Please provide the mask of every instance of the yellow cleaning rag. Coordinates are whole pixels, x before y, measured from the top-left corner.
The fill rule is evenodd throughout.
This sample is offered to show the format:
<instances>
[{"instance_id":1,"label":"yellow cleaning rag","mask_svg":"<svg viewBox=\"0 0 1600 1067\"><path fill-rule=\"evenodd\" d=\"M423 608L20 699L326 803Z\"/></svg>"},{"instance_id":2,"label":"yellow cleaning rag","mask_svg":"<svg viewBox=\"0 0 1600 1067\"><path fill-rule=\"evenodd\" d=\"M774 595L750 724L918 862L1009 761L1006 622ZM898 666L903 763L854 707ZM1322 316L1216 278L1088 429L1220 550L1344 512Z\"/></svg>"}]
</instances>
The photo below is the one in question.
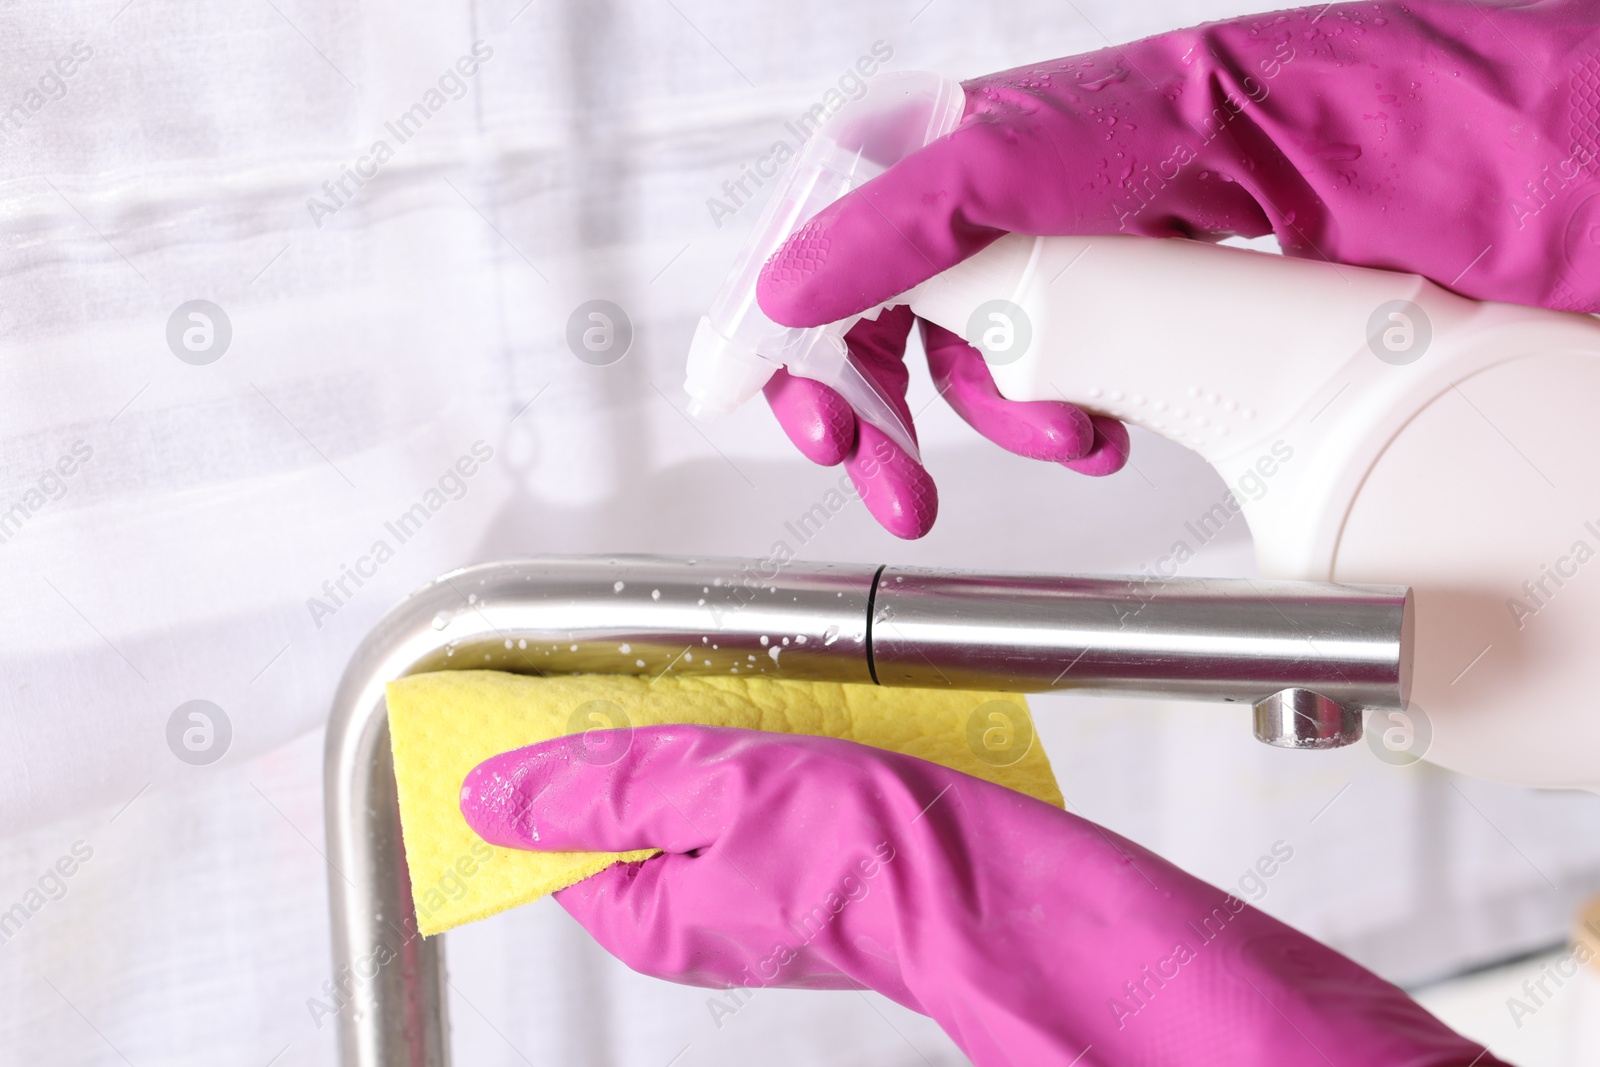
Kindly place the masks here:
<instances>
[{"instance_id":1,"label":"yellow cleaning rag","mask_svg":"<svg viewBox=\"0 0 1600 1067\"><path fill-rule=\"evenodd\" d=\"M514 907L575 883L616 862L645 859L655 853L540 853L490 847L471 830L458 810L460 786L472 767L496 754L571 733L614 726L690 723L843 738L927 759L1062 806L1062 797L1021 695L884 688L876 686L727 677L644 678L592 675L537 678L491 671L449 671L402 678L387 685L387 705L404 842L420 931L430 935Z\"/></svg>"}]
</instances>

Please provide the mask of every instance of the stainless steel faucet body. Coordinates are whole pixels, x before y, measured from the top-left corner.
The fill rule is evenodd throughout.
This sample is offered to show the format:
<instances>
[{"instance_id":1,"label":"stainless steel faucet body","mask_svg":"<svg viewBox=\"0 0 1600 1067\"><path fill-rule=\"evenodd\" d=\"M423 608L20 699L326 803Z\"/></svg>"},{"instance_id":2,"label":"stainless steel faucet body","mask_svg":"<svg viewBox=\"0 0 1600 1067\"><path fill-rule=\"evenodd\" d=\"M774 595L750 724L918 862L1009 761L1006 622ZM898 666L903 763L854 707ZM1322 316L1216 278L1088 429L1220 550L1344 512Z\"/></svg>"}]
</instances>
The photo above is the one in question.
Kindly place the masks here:
<instances>
[{"instance_id":1,"label":"stainless steel faucet body","mask_svg":"<svg viewBox=\"0 0 1600 1067\"><path fill-rule=\"evenodd\" d=\"M444 1067L449 1063L441 938L418 936L400 829L384 699L385 683L408 674L449 669L491 669L524 673L729 674L918 687L1037 692L1065 689L1251 704L1258 738L1281 747L1326 748L1360 739L1362 709L1402 709L1408 697L1412 618L1410 594L1404 587L1200 579L1089 578L987 574L773 560L553 557L486 564L447 574L416 592L384 618L357 650L339 686L328 727L325 769L326 825L340 1045L345 1067Z\"/></svg>"}]
</instances>

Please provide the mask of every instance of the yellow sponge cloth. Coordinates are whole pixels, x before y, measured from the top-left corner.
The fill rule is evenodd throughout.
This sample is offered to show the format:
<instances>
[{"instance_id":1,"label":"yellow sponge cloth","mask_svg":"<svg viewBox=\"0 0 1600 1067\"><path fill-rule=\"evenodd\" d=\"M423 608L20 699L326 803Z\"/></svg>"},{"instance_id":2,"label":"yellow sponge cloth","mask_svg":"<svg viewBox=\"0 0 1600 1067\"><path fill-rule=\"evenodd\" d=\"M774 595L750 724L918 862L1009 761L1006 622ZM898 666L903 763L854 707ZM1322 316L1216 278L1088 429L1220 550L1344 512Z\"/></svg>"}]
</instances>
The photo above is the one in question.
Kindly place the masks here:
<instances>
[{"instance_id":1,"label":"yellow sponge cloth","mask_svg":"<svg viewBox=\"0 0 1600 1067\"><path fill-rule=\"evenodd\" d=\"M571 733L608 727L689 723L843 738L923 758L1028 794L1060 807L1061 795L1042 747L1036 742L1024 697L1014 694L937 691L734 677L645 678L591 675L538 678L491 671L450 671L406 677L387 685L387 705L404 842L420 931L429 935L491 915L575 883L617 862L648 858L652 853L539 853L493 847L482 841L459 814L459 793L464 777L479 763L496 754Z\"/></svg>"}]
</instances>

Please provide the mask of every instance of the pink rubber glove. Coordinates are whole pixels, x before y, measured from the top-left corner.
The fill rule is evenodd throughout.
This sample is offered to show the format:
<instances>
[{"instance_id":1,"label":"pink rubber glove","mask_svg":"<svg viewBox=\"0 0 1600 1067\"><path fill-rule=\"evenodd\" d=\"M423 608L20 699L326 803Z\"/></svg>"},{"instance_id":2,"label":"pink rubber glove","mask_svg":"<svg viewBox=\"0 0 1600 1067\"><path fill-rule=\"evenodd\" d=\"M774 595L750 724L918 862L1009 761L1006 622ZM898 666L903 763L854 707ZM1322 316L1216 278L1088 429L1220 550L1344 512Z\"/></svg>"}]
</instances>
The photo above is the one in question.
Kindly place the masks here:
<instances>
[{"instance_id":1,"label":"pink rubber glove","mask_svg":"<svg viewBox=\"0 0 1600 1067\"><path fill-rule=\"evenodd\" d=\"M878 429L857 418L842 397L827 385L786 373L781 367L764 388L764 396L791 440L808 459L828 467L842 462L869 512L888 532L905 539L920 538L931 529L937 514L937 490L928 472ZM1087 413L1065 402L1014 402L1001 397L981 355L956 334L926 321L920 323L932 378L941 395L968 424L999 445L1024 457L1059 463L1081 473L1097 476L1114 473L1126 463L1129 450L1128 431L1117 419ZM902 359L914 315L904 306L884 311L877 321L861 320L845 337L862 371L873 377L899 410L902 420L915 436L912 414L905 403L908 375Z\"/></svg>"},{"instance_id":2,"label":"pink rubber glove","mask_svg":"<svg viewBox=\"0 0 1600 1067\"><path fill-rule=\"evenodd\" d=\"M711 987L871 988L936 1020L977 1065L1115 1067L1119 1065L1409 1067L1505 1067L1481 1048L1451 1032L1398 989L1352 962L1114 834L1039 801L935 764L846 741L717 728L665 726L633 729L620 759L601 766L564 738L493 757L467 775L461 808L469 824L492 845L555 851L660 848L666 853L641 863L619 864L555 895L601 944L635 970L672 981Z\"/></svg>"},{"instance_id":3,"label":"pink rubber glove","mask_svg":"<svg viewBox=\"0 0 1600 1067\"><path fill-rule=\"evenodd\" d=\"M1285 253L1419 273L1468 296L1580 311L1600 311L1600 32L1600 9L1590 0L1557 0L1491 5L1460 0L1410 0L1310 8L1205 25L1082 56L1033 65L969 81L963 125L815 216L769 261L757 290L761 306L776 322L801 327L833 321L887 301L1011 231L1039 235L1141 234L1210 240L1275 233ZM931 525L935 508L931 480L821 387L780 377L769 386L768 399L789 434L809 457L826 464L845 456L873 514L899 536L919 536ZM1086 446L1082 413L1053 404L1012 405L998 398L980 355L939 330L934 376L957 411L985 436L1021 454L1061 460ZM903 316L884 323L863 322L851 339L888 388L904 388L895 369L911 320ZM1107 421L1099 421L1095 450L1116 449ZM864 455L879 458L886 478L857 471Z\"/></svg>"}]
</instances>

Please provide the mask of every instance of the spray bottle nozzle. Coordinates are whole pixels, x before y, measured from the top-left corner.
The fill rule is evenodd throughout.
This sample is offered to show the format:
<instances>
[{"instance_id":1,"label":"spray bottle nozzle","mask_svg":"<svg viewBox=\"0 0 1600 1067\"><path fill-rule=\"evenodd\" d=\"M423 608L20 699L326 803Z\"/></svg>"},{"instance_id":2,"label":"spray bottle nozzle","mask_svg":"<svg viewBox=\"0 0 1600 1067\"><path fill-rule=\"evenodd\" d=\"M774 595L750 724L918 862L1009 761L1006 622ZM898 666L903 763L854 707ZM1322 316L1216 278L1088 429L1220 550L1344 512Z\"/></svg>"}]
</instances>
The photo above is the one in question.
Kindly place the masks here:
<instances>
[{"instance_id":1,"label":"spray bottle nozzle","mask_svg":"<svg viewBox=\"0 0 1600 1067\"><path fill-rule=\"evenodd\" d=\"M794 232L824 207L883 171L906 155L956 128L964 110L964 93L958 81L926 72L895 72L867 80L867 92L826 119L790 164L691 343L685 386L693 415L730 412L758 393L779 366L835 388L862 420L879 429L919 463L920 457L913 435L894 404L851 357L844 336L859 317L808 329L782 327L762 313L756 299L756 283L763 266Z\"/></svg>"}]
</instances>

